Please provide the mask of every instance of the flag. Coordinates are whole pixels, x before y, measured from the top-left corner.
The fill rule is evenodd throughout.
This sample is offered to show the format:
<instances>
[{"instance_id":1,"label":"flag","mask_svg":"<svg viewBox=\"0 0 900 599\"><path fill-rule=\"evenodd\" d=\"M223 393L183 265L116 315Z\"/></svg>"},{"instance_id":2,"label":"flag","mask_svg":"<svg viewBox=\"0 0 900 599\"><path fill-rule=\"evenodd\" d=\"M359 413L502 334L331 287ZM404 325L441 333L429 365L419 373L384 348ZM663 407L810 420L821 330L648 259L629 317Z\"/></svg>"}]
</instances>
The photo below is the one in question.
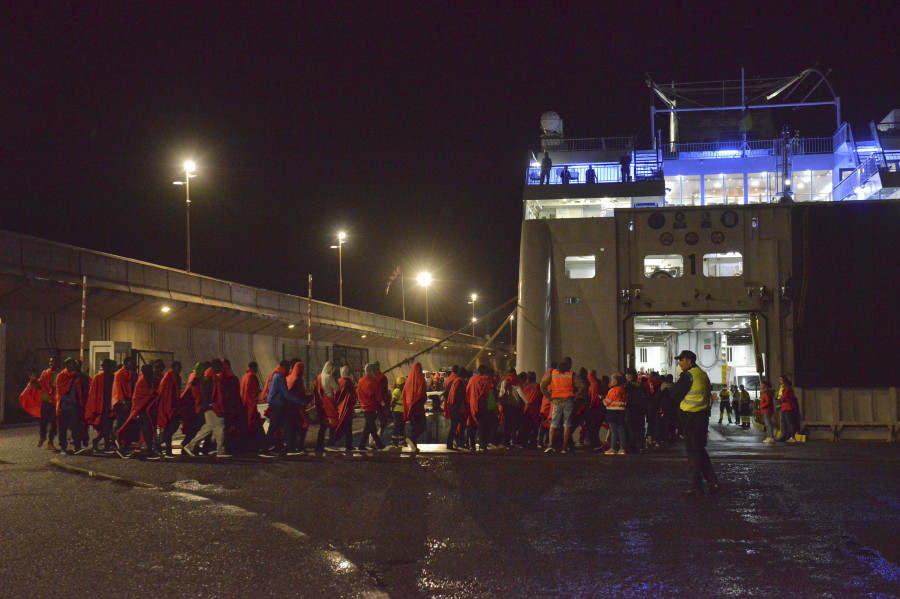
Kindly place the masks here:
<instances>
[{"instance_id":1,"label":"flag","mask_svg":"<svg viewBox=\"0 0 900 599\"><path fill-rule=\"evenodd\" d=\"M753 126L752 117L750 113L749 109L745 108L741 115L741 119L738 124L739 131L742 133L746 133L752 130Z\"/></svg>"},{"instance_id":2,"label":"flag","mask_svg":"<svg viewBox=\"0 0 900 599\"><path fill-rule=\"evenodd\" d=\"M393 282L401 273L401 268L398 266L395 271L390 277L387 283L385 295L388 295L390 287Z\"/></svg>"}]
</instances>

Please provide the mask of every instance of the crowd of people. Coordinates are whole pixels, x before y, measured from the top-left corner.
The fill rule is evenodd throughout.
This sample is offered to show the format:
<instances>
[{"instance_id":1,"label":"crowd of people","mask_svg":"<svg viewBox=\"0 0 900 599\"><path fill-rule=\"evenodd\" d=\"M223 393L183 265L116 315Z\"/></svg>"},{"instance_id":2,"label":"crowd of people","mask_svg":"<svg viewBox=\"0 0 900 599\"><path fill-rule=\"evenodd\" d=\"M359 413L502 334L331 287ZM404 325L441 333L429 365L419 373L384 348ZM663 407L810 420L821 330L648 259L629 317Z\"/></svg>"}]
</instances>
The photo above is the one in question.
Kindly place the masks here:
<instances>
[{"instance_id":1,"label":"crowd of people","mask_svg":"<svg viewBox=\"0 0 900 599\"><path fill-rule=\"evenodd\" d=\"M707 375L696 366L693 354L687 350L678 357L682 372L677 382L671 374L639 373L632 368L606 376L583 368L574 373L569 357L552 366L539 379L534 371L497 373L486 363L472 373L455 365L447 377L433 372L427 381L420 363L414 363L408 376L397 377L392 390L377 361L366 365L364 375L356 381L347 365L337 372L333 362L326 362L309 391L304 384L304 363L298 359L282 361L261 384L257 364L252 361L239 379L228 360L215 359L195 365L182 386L182 365L175 360L167 371L161 359L138 368L131 356L117 370L114 361L102 360L99 374L88 378L77 359L66 358L61 371L56 357L39 377L32 379L20 397L24 409L41 420L38 448L46 442L48 448L68 452L70 435L74 453L106 452L126 458L138 453L148 459L174 458L172 435L182 429L181 453L188 456L213 455L219 458L250 454L268 457L305 454L309 426L318 425L315 452L334 451L343 442L343 451L418 451L417 443L426 428L428 389L442 389L439 403L433 401L432 410L442 410L449 424L445 442L448 450L470 452L521 448L540 449L546 453L573 452L578 446L609 455L640 454L684 439L690 455L693 443L698 474L715 481L704 448L710 411L714 400ZM774 443L774 402L780 403L782 439L791 442L799 426L799 414L788 376L782 376L778 395L763 381L760 409L766 428L765 443ZM720 424L724 416L745 428L750 428L751 400L743 385L719 391ZM365 424L354 446L353 418L358 408ZM262 416L257 406L267 404Z\"/></svg>"}]
</instances>

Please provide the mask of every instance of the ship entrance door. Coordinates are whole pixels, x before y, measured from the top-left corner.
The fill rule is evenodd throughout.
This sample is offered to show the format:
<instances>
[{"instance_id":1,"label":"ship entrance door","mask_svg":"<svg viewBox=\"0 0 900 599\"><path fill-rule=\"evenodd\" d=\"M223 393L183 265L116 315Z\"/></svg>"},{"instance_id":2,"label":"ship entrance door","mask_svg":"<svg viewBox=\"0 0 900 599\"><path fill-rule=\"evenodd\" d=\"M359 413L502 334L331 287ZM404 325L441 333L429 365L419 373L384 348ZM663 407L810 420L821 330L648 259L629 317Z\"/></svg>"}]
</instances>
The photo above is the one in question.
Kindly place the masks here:
<instances>
[{"instance_id":1,"label":"ship entrance door","mask_svg":"<svg viewBox=\"0 0 900 599\"><path fill-rule=\"evenodd\" d=\"M714 391L725 385L744 385L754 399L758 397L760 385L759 372L765 371L765 340L759 332L766 329L760 325L756 313L695 313L688 314L638 315L633 317L634 329L634 355L632 363L638 371L655 371L662 375L671 374L677 379L679 372L675 358L681 350L692 350L697 356L697 363L708 375Z\"/></svg>"}]
</instances>

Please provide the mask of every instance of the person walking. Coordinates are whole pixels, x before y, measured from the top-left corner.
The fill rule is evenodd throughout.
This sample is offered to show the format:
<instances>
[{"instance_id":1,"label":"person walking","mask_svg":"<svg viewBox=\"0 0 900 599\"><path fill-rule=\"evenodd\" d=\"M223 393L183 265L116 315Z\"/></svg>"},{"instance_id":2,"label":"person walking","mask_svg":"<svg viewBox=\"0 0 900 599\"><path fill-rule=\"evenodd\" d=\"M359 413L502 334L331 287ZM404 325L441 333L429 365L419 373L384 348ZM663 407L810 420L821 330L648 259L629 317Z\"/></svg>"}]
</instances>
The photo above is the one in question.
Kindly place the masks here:
<instances>
[{"instance_id":1,"label":"person walking","mask_svg":"<svg viewBox=\"0 0 900 599\"><path fill-rule=\"evenodd\" d=\"M610 448L604 453L608 455L626 455L625 442L627 396L623 386L625 377L619 373L615 373L610 376L610 387L602 401L606 409L606 416L610 432Z\"/></svg>"},{"instance_id":2,"label":"person walking","mask_svg":"<svg viewBox=\"0 0 900 599\"><path fill-rule=\"evenodd\" d=\"M315 451L319 454L324 453L326 441L326 434L330 431L333 440L334 428L337 424L337 408L335 400L335 396L339 390L339 386L334 376L334 364L328 360L323 366L321 373L315 378L314 389L315 403L319 428Z\"/></svg>"},{"instance_id":3,"label":"person walking","mask_svg":"<svg viewBox=\"0 0 900 599\"><path fill-rule=\"evenodd\" d=\"M727 414L728 424L732 424L732 416L731 395L726 385L718 392L719 406L719 417L718 424L723 424L723 415Z\"/></svg>"},{"instance_id":4,"label":"person walking","mask_svg":"<svg viewBox=\"0 0 900 599\"><path fill-rule=\"evenodd\" d=\"M298 400L287 407L287 416L290 426L284 429L286 451L291 455L301 455L306 453L306 438L310 423L306 410L312 398L305 388L304 381L305 366L302 361L298 360L292 365L290 372L286 378L286 385L292 396Z\"/></svg>"},{"instance_id":5,"label":"person walking","mask_svg":"<svg viewBox=\"0 0 900 599\"><path fill-rule=\"evenodd\" d=\"M240 386L240 394L242 403L246 416L246 443L243 450L249 453L258 453L264 450L265 434L262 425L262 420L258 408L260 396L260 383L258 375L258 362L251 361L241 379Z\"/></svg>"},{"instance_id":6,"label":"person walking","mask_svg":"<svg viewBox=\"0 0 900 599\"><path fill-rule=\"evenodd\" d=\"M173 361L170 368L165 374L159 384L158 392L156 425L160 430L160 441L159 446L164 452L163 456L170 459L174 458L172 443L172 438L181 422L179 415L178 405L181 387L181 379L180 374L183 367L179 361Z\"/></svg>"},{"instance_id":7,"label":"person walking","mask_svg":"<svg viewBox=\"0 0 900 599\"><path fill-rule=\"evenodd\" d=\"M209 368L204 372L203 391L203 410L204 424L191 441L183 447L183 453L194 458L197 445L208 437L212 438L216 445L216 454L217 458L231 457L226 453L225 442L224 413L225 409L225 392L223 388L223 382L219 375L223 372L223 364L221 359L213 359Z\"/></svg>"},{"instance_id":8,"label":"person walking","mask_svg":"<svg viewBox=\"0 0 900 599\"><path fill-rule=\"evenodd\" d=\"M443 399L443 406L445 418L450 421L446 443L447 449L452 451L464 446L463 442L465 427L465 422L461 411L466 400L466 374L465 369L460 370L458 366L454 365L451 375L445 380L445 389L442 395Z\"/></svg>"},{"instance_id":9,"label":"person walking","mask_svg":"<svg viewBox=\"0 0 900 599\"><path fill-rule=\"evenodd\" d=\"M127 451L127 446L138 437L131 428L121 432L126 422L130 418L132 398L137 377L137 370L136 361L133 356L129 356L124 359L123 364L115 373L112 391L112 398L113 408L116 414L116 419L114 427L116 431L121 431L116 434L118 449L123 452Z\"/></svg>"},{"instance_id":10,"label":"person walking","mask_svg":"<svg viewBox=\"0 0 900 599\"><path fill-rule=\"evenodd\" d=\"M567 451L571 445L573 413L575 397L580 396L584 391L583 385L577 377L571 371L571 358L565 356L558 367L550 371L541 382L542 393L553 403L548 445L545 454L551 454L556 451L553 446L555 434L559 428L563 428L564 434L562 450Z\"/></svg>"},{"instance_id":11,"label":"person walking","mask_svg":"<svg viewBox=\"0 0 900 599\"><path fill-rule=\"evenodd\" d=\"M64 363L65 368L56 376L55 394L56 415L58 419L59 447L61 454L67 454L68 433L71 432L75 453L82 454L82 438L83 408L81 397L83 393L77 367L77 361L72 358L67 358Z\"/></svg>"},{"instance_id":12,"label":"person walking","mask_svg":"<svg viewBox=\"0 0 900 599\"><path fill-rule=\"evenodd\" d=\"M391 402L390 406L394 429L392 434L390 451L398 452L402 451L401 445L405 438L405 423L403 417L404 414L402 396L403 389L406 383L406 377L401 376L396 379L394 388L391 395Z\"/></svg>"},{"instance_id":13,"label":"person walking","mask_svg":"<svg viewBox=\"0 0 900 599\"><path fill-rule=\"evenodd\" d=\"M796 442L795 435L799 430L800 426L799 407L795 396L793 392L791 379L786 375L782 374L779 378L780 386L780 396L782 415L782 434L781 441L792 443Z\"/></svg>"},{"instance_id":14,"label":"person walking","mask_svg":"<svg viewBox=\"0 0 900 599\"><path fill-rule=\"evenodd\" d=\"M416 443L426 428L425 404L427 400L426 385L421 362L415 362L404 386L401 397L403 408L403 422L410 422L410 436L406 438L407 444L413 453L418 453L419 449Z\"/></svg>"},{"instance_id":15,"label":"person walking","mask_svg":"<svg viewBox=\"0 0 900 599\"><path fill-rule=\"evenodd\" d=\"M649 402L647 390L638 379L636 370L628 367L625 372L625 380L624 389L628 399L626 407L626 450L630 453L644 453L646 449L646 415Z\"/></svg>"},{"instance_id":16,"label":"person walking","mask_svg":"<svg viewBox=\"0 0 900 599\"><path fill-rule=\"evenodd\" d=\"M101 361L101 371L93 377L90 384L87 402L85 408L85 421L87 425L95 428L97 435L92 442L92 450L98 453L100 440L104 442L103 452L111 453L115 450L112 438L112 423L114 416L112 409L112 392L115 362L109 358Z\"/></svg>"},{"instance_id":17,"label":"person walking","mask_svg":"<svg viewBox=\"0 0 900 599\"><path fill-rule=\"evenodd\" d=\"M750 394L745 389L744 385L739 385L738 395L740 411L740 425L742 429L749 429L751 425L750 421L751 421L752 410Z\"/></svg>"},{"instance_id":18,"label":"person walking","mask_svg":"<svg viewBox=\"0 0 900 599\"><path fill-rule=\"evenodd\" d=\"M522 424L523 413L527 400L524 394L521 383L515 369L509 369L499 387L499 396L503 414L501 443L508 449L518 445L519 434Z\"/></svg>"},{"instance_id":19,"label":"person walking","mask_svg":"<svg viewBox=\"0 0 900 599\"><path fill-rule=\"evenodd\" d=\"M339 389L335 396L335 402L337 414L337 421L334 427L334 437L332 442L336 445L343 437L345 444L345 452L349 454L354 450L352 425L354 413L354 408L358 399L356 385L352 378L352 374L349 365L342 365L340 372L340 377L338 381Z\"/></svg>"},{"instance_id":20,"label":"person walking","mask_svg":"<svg viewBox=\"0 0 900 599\"><path fill-rule=\"evenodd\" d=\"M761 382L760 408L760 412L763 417L766 432L766 436L763 442L769 445L774 445L773 414L774 416L774 392L767 380Z\"/></svg>"},{"instance_id":21,"label":"person walking","mask_svg":"<svg viewBox=\"0 0 900 599\"><path fill-rule=\"evenodd\" d=\"M695 496L705 493L702 482L705 478L710 493L717 493L721 487L706 450L708 426L711 409L711 393L708 375L696 365L696 354L688 350L684 350L676 358L682 373L672 389L673 397L681 399L682 423L691 476L691 487L684 491L684 495Z\"/></svg>"},{"instance_id":22,"label":"person walking","mask_svg":"<svg viewBox=\"0 0 900 599\"><path fill-rule=\"evenodd\" d=\"M378 414L382 407L383 399L380 381L376 376L375 364L370 363L365 365L365 374L357 383L357 396L364 418L364 426L358 446L359 451L369 451L369 436L373 439L375 449L380 450L384 449L384 444L378 433Z\"/></svg>"},{"instance_id":23,"label":"person walking","mask_svg":"<svg viewBox=\"0 0 900 599\"><path fill-rule=\"evenodd\" d=\"M24 410L30 414L40 419L39 440L37 444L38 448L42 447L45 441L48 441L47 449L51 451L57 450L53 443L57 433L56 399L55 401L57 375L59 371L59 360L55 357L50 357L48 366L37 379L32 376L27 386L20 396L20 402Z\"/></svg>"}]
</instances>

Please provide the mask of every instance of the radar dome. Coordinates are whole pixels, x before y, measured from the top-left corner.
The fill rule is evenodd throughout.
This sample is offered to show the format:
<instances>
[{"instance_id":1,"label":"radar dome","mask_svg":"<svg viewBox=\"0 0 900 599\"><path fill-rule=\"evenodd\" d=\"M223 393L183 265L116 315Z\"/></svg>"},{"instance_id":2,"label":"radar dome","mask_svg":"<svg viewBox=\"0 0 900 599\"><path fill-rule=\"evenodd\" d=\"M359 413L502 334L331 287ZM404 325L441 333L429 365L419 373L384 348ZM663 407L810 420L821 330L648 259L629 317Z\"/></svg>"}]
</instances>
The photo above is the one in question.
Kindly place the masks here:
<instances>
[{"instance_id":1,"label":"radar dome","mask_svg":"<svg viewBox=\"0 0 900 599\"><path fill-rule=\"evenodd\" d=\"M562 121L559 115L553 111L546 111L541 117L541 127L545 134L561 133L562 125Z\"/></svg>"}]
</instances>

